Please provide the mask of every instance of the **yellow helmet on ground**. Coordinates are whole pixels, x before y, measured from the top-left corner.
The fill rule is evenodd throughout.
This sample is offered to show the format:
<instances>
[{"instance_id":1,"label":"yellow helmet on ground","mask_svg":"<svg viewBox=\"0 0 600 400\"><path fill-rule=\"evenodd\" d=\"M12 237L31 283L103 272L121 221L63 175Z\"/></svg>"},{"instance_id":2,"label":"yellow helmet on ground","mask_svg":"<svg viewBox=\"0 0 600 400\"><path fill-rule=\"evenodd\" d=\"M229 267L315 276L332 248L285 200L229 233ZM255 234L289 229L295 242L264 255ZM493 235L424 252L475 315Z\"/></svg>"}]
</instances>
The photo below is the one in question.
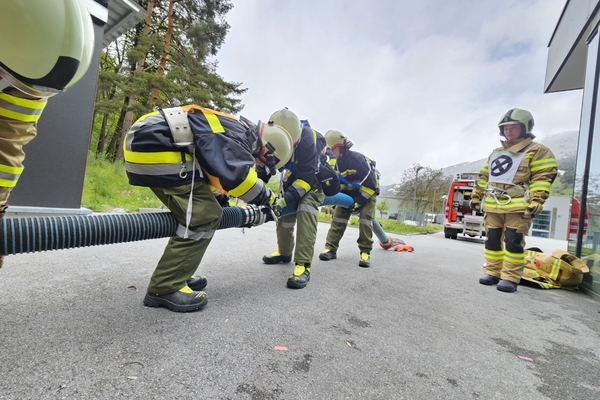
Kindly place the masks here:
<instances>
[{"instance_id":1,"label":"yellow helmet on ground","mask_svg":"<svg viewBox=\"0 0 600 400\"><path fill-rule=\"evenodd\" d=\"M515 108L511 109L505 113L498 125L500 132L501 136L505 137L503 130L503 126L507 125L520 124L522 128L521 129L521 136L528 136L533 137L532 130L534 126L534 120L532 115L529 111L521 109Z\"/></svg>"},{"instance_id":2,"label":"yellow helmet on ground","mask_svg":"<svg viewBox=\"0 0 600 400\"><path fill-rule=\"evenodd\" d=\"M2 0L0 8L0 78L10 85L29 95L37 97L49 97L66 89L82 77L89 67L92 58L95 41L93 22L83 0L32 0L22 1Z\"/></svg>"},{"instance_id":3,"label":"yellow helmet on ground","mask_svg":"<svg viewBox=\"0 0 600 400\"><path fill-rule=\"evenodd\" d=\"M324 136L326 140L327 146L331 148L332 150L338 147L343 146L347 148L352 147L353 143L346 138L342 133L336 130L328 130Z\"/></svg>"},{"instance_id":4,"label":"yellow helmet on ground","mask_svg":"<svg viewBox=\"0 0 600 400\"><path fill-rule=\"evenodd\" d=\"M284 166L292 158L293 152L293 140L289 133L283 128L273 123L273 121L269 121L268 123L259 123L258 127L259 131L259 136L262 143L262 148L260 154L256 157L268 165L269 163L268 159L270 155L275 157L276 168L278 169Z\"/></svg>"},{"instance_id":5,"label":"yellow helmet on ground","mask_svg":"<svg viewBox=\"0 0 600 400\"><path fill-rule=\"evenodd\" d=\"M292 139L295 145L301 138L302 124L300 120L294 112L290 111L287 107L282 109L275 112L270 116L269 121L273 121L275 125L281 126L288 132Z\"/></svg>"}]
</instances>

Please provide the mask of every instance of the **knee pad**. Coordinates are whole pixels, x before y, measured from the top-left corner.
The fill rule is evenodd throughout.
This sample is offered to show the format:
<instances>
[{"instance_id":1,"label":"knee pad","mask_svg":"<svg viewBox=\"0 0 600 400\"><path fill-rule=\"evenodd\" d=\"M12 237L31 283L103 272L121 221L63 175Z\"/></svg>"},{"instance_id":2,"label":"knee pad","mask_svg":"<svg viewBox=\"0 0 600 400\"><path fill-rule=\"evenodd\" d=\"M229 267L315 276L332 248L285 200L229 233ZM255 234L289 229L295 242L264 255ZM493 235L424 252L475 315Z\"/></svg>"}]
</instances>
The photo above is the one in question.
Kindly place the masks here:
<instances>
[{"instance_id":1,"label":"knee pad","mask_svg":"<svg viewBox=\"0 0 600 400\"><path fill-rule=\"evenodd\" d=\"M516 229L512 228L507 228L505 231L505 248L508 252L515 253L523 253L523 248L521 243L523 239L523 234L517 233Z\"/></svg>"},{"instance_id":2,"label":"knee pad","mask_svg":"<svg viewBox=\"0 0 600 400\"><path fill-rule=\"evenodd\" d=\"M485 243L485 248L489 250L499 251L502 250L501 242L502 232L502 228L488 228L487 233L487 239Z\"/></svg>"}]
</instances>

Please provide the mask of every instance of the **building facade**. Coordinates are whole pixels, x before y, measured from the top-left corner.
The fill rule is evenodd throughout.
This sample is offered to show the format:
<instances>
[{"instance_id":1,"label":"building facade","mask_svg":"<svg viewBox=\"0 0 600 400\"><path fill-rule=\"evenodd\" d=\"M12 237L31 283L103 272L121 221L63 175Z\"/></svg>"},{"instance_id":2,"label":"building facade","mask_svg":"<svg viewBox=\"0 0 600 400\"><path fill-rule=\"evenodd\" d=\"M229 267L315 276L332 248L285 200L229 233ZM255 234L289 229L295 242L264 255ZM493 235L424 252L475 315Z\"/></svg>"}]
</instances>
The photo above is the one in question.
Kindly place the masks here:
<instances>
[{"instance_id":1,"label":"building facade","mask_svg":"<svg viewBox=\"0 0 600 400\"><path fill-rule=\"evenodd\" d=\"M600 0L570 0L566 3L549 43L545 88L546 93L583 89L583 96L578 144L576 174L573 204L574 217L570 224L569 251L586 262L591 272L585 275L582 288L595 297L600 296L600 116L600 40L598 29L600 18Z\"/></svg>"}]
</instances>

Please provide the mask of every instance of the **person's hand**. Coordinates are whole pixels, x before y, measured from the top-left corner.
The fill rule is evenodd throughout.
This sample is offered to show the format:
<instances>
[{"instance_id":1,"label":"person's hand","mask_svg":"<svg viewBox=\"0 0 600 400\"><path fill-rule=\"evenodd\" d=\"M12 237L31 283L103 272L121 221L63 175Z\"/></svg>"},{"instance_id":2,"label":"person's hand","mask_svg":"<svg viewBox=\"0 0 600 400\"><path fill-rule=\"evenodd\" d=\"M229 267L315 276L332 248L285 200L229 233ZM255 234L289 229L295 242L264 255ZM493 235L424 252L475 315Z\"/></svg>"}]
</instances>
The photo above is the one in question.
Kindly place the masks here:
<instances>
[{"instance_id":1,"label":"person's hand","mask_svg":"<svg viewBox=\"0 0 600 400\"><path fill-rule=\"evenodd\" d=\"M353 206L349 209L351 213L358 212L362 205L357 202L355 202Z\"/></svg>"},{"instance_id":2,"label":"person's hand","mask_svg":"<svg viewBox=\"0 0 600 400\"><path fill-rule=\"evenodd\" d=\"M529 205L524 212L522 218L527 219L531 219L535 217L541 213L543 209L543 204L535 200L532 200Z\"/></svg>"},{"instance_id":3,"label":"person's hand","mask_svg":"<svg viewBox=\"0 0 600 400\"><path fill-rule=\"evenodd\" d=\"M270 194L269 205L273 205L277 199L277 194L275 192L271 191L270 190Z\"/></svg>"},{"instance_id":4,"label":"person's hand","mask_svg":"<svg viewBox=\"0 0 600 400\"><path fill-rule=\"evenodd\" d=\"M474 210L479 211L481 211L481 203L479 199L471 199L469 203L469 207Z\"/></svg>"},{"instance_id":5,"label":"person's hand","mask_svg":"<svg viewBox=\"0 0 600 400\"><path fill-rule=\"evenodd\" d=\"M281 215L283 208L287 205L285 199L283 198L279 198L281 199L277 199L273 206L273 210L276 216L278 217Z\"/></svg>"}]
</instances>

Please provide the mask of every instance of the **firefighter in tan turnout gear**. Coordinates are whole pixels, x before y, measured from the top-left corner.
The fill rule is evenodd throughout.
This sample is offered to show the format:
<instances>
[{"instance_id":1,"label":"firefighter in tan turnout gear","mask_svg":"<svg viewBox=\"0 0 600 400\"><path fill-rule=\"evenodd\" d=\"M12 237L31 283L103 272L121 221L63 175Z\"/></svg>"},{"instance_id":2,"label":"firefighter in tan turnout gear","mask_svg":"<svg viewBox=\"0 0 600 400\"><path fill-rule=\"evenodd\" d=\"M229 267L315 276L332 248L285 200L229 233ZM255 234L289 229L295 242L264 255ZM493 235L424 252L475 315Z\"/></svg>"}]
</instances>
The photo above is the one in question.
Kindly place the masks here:
<instances>
[{"instance_id":1,"label":"firefighter in tan turnout gear","mask_svg":"<svg viewBox=\"0 0 600 400\"><path fill-rule=\"evenodd\" d=\"M199 310L207 304L206 294L202 291L207 285L206 277L194 275L210 243L223 215L223 209L213 191L218 190L223 194L238 198L250 204L261 205L273 204L276 197L259 178L254 168L255 163L270 165L272 169L282 167L292 157L293 141L286 130L270 122L266 124L260 122L255 126L240 122L233 116L195 105L167 108L143 116L133 125L127 134L124 146L125 165L130 184L149 187L180 224L174 236L170 238L151 278L143 304L150 307L165 307L173 311L186 312Z\"/></svg>"},{"instance_id":2,"label":"firefighter in tan turnout gear","mask_svg":"<svg viewBox=\"0 0 600 400\"><path fill-rule=\"evenodd\" d=\"M49 1L45 0L30 0L26 1L3 1L0 7L0 220L6 215L7 201L24 169L23 163L25 154L22 148L36 136L36 125L46 105L48 98L65 90L81 78L88 69L93 54L94 42L94 30L92 20L82 0ZM3 256L0 256L0 268L3 263Z\"/></svg>"},{"instance_id":3,"label":"firefighter in tan turnout gear","mask_svg":"<svg viewBox=\"0 0 600 400\"><path fill-rule=\"evenodd\" d=\"M553 154L547 147L533 141L535 136L531 133L535 122L532 115L529 111L514 108L508 111L502 118L499 124L500 135L506 139L501 142L502 146L494 150L481 170L471 201L471 208L480 209L482 200L486 233L484 275L479 281L482 285L497 285L497 290L514 293L521 278L524 266L524 253L525 237L532 223L532 219L542 211L544 203L550 194L550 188L557 174L557 163Z\"/></svg>"}]
</instances>

